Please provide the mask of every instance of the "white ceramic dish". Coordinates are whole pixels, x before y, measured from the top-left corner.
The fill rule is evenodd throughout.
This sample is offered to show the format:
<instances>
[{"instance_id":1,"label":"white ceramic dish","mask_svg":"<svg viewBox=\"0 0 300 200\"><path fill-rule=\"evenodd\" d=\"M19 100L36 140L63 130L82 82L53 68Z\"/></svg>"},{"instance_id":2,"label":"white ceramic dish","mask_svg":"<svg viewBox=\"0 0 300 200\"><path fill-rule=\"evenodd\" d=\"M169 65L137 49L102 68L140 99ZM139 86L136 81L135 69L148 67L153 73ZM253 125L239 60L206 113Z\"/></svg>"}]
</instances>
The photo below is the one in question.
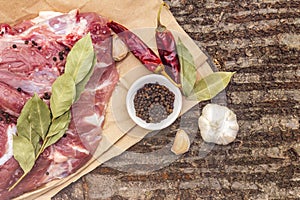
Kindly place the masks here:
<instances>
[{"instance_id":1,"label":"white ceramic dish","mask_svg":"<svg viewBox=\"0 0 300 200\"><path fill-rule=\"evenodd\" d=\"M141 77L133 83L128 91L126 98L126 105L128 113L131 118L135 123L143 128L150 130L159 130L167 127L173 123L176 120L180 113L182 106L182 98L181 91L166 78L164 76L155 74L152 74ZM169 90L175 94L174 106L173 111L167 118L158 123L147 123L143 120L140 118L136 116L134 105L134 98L138 89L142 88L146 83L158 83L158 84L166 86Z\"/></svg>"}]
</instances>

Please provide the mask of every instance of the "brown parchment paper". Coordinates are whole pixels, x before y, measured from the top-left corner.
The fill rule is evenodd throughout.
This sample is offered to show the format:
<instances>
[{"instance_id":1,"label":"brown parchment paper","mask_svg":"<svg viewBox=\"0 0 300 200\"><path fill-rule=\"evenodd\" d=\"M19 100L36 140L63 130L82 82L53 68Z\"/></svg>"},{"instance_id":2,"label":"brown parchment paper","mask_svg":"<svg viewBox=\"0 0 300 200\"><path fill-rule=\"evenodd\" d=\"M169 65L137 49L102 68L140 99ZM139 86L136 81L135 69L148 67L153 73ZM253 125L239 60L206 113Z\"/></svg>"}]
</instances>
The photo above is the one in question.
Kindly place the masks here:
<instances>
[{"instance_id":1,"label":"brown parchment paper","mask_svg":"<svg viewBox=\"0 0 300 200\"><path fill-rule=\"evenodd\" d=\"M88 163L75 173L61 180L55 180L36 190L25 194L15 199L49 199L65 187L91 171L106 161L114 157L119 155L127 149L141 140L149 131L141 128L134 123L128 116L125 105L125 100L127 91L131 84L138 78L149 73L133 55L129 54L125 59L117 64L120 75L120 80L109 103L106 116L103 132L103 138L93 158ZM37 16L39 11L44 11L49 10L63 12L68 12L73 9L78 9L82 12L92 11L107 17L124 25L140 36L151 48L155 46L154 34L156 23L156 18L157 12L162 1L160 0L152 0L148 1L140 0L83 0L79 1L65 0L34 0L28 1L12 0L8 1L0 0L1 5L0 12L0 16L1 22L5 22L10 24L14 24L24 19L28 19ZM200 76L204 77L212 72L210 65L206 62L207 58L204 54L178 24L169 10L165 9L161 14L162 23L166 25L173 32L176 37L180 37L191 52L194 57ZM183 106L181 114L188 110L198 102L183 100Z\"/></svg>"}]
</instances>

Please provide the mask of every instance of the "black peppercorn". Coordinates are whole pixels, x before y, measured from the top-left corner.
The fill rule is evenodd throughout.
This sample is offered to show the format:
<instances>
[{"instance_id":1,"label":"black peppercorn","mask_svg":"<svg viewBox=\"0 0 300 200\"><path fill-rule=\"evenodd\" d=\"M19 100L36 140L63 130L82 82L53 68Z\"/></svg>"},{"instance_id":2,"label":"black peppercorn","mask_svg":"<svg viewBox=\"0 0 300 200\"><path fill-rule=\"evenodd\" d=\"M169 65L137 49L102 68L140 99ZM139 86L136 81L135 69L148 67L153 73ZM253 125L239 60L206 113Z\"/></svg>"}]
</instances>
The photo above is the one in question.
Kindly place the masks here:
<instances>
[{"instance_id":1,"label":"black peppercorn","mask_svg":"<svg viewBox=\"0 0 300 200\"><path fill-rule=\"evenodd\" d=\"M49 100L51 96L50 95L48 92L45 92L43 96L43 99L48 100Z\"/></svg>"},{"instance_id":2,"label":"black peppercorn","mask_svg":"<svg viewBox=\"0 0 300 200\"><path fill-rule=\"evenodd\" d=\"M6 123L10 123L11 120L9 114L5 113L5 119Z\"/></svg>"},{"instance_id":3,"label":"black peppercorn","mask_svg":"<svg viewBox=\"0 0 300 200\"><path fill-rule=\"evenodd\" d=\"M37 46L38 44L33 40L32 39L32 44L33 46Z\"/></svg>"},{"instance_id":4,"label":"black peppercorn","mask_svg":"<svg viewBox=\"0 0 300 200\"><path fill-rule=\"evenodd\" d=\"M17 46L18 45L14 44L13 43L12 48L17 48Z\"/></svg>"},{"instance_id":5,"label":"black peppercorn","mask_svg":"<svg viewBox=\"0 0 300 200\"><path fill-rule=\"evenodd\" d=\"M21 92L22 90L19 86L17 89L18 92Z\"/></svg>"},{"instance_id":6,"label":"black peppercorn","mask_svg":"<svg viewBox=\"0 0 300 200\"><path fill-rule=\"evenodd\" d=\"M30 41L26 40L25 39L24 44L28 45L26 44L29 44L29 42Z\"/></svg>"},{"instance_id":7,"label":"black peppercorn","mask_svg":"<svg viewBox=\"0 0 300 200\"><path fill-rule=\"evenodd\" d=\"M57 57L53 57L53 61L57 62L55 61L57 61Z\"/></svg>"},{"instance_id":8,"label":"black peppercorn","mask_svg":"<svg viewBox=\"0 0 300 200\"><path fill-rule=\"evenodd\" d=\"M166 87L157 83L148 83L138 90L134 98L134 107L136 112L136 116L142 119L148 123L158 123L167 118L173 111L175 95Z\"/></svg>"},{"instance_id":9,"label":"black peppercorn","mask_svg":"<svg viewBox=\"0 0 300 200\"><path fill-rule=\"evenodd\" d=\"M64 51L60 51L58 54L59 56L63 56L64 55Z\"/></svg>"}]
</instances>

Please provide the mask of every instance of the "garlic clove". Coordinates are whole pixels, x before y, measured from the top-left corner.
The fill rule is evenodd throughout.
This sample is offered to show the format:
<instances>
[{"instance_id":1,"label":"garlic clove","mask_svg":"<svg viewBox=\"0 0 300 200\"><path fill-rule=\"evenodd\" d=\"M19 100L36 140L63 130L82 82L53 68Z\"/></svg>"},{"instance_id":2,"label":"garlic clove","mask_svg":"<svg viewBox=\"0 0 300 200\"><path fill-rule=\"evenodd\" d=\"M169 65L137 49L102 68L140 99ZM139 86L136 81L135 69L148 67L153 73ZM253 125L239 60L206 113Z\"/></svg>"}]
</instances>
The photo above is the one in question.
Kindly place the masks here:
<instances>
[{"instance_id":1,"label":"garlic clove","mask_svg":"<svg viewBox=\"0 0 300 200\"><path fill-rule=\"evenodd\" d=\"M178 130L176 134L173 145L172 146L171 151L177 155L179 155L185 153L189 150L190 146L190 141L189 137L185 131L183 130Z\"/></svg>"},{"instance_id":2,"label":"garlic clove","mask_svg":"<svg viewBox=\"0 0 300 200\"><path fill-rule=\"evenodd\" d=\"M113 35L113 39L112 37L113 43L113 48L112 52L113 58L115 61L120 61L124 59L127 55L128 53L128 49L126 45L117 35Z\"/></svg>"},{"instance_id":3,"label":"garlic clove","mask_svg":"<svg viewBox=\"0 0 300 200\"><path fill-rule=\"evenodd\" d=\"M203 114L199 117L198 124L200 131L202 137L205 142L213 143L221 145L226 145L230 143L235 140L237 134L239 129L239 125L238 125L236 116L233 111L226 107L215 104L208 104L203 108L202 113Z\"/></svg>"}]
</instances>

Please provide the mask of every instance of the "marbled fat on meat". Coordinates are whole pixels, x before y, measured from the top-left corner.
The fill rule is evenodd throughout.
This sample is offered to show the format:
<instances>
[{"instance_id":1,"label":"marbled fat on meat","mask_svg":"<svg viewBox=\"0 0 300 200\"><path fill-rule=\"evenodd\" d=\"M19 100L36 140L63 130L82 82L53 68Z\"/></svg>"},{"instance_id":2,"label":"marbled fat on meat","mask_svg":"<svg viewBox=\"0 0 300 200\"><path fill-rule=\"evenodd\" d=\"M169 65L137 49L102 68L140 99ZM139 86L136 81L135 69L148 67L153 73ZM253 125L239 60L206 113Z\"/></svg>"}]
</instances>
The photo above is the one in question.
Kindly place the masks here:
<instances>
[{"instance_id":1,"label":"marbled fat on meat","mask_svg":"<svg viewBox=\"0 0 300 200\"><path fill-rule=\"evenodd\" d=\"M79 169L91 158L101 139L101 131L105 118L105 111L114 88L119 78L111 53L112 47L110 30L106 25L107 19L95 13L79 13L77 9L65 14L53 12L43 12L35 19L23 22L13 27L6 24L0 24L0 132L1 146L0 151L0 199L4 200L12 198L33 190L45 184L54 179L65 177ZM7 190L23 173L17 162L12 155L12 135L16 134L16 119L19 115L23 106L35 92L42 98L51 94L51 86L57 77L64 73L64 67L67 54L74 44L90 31L97 59L93 74L86 86L85 90L78 101L72 107L72 119L66 134L55 144L47 148L39 158L31 172L11 191ZM49 104L48 98L43 99Z\"/></svg>"}]
</instances>

